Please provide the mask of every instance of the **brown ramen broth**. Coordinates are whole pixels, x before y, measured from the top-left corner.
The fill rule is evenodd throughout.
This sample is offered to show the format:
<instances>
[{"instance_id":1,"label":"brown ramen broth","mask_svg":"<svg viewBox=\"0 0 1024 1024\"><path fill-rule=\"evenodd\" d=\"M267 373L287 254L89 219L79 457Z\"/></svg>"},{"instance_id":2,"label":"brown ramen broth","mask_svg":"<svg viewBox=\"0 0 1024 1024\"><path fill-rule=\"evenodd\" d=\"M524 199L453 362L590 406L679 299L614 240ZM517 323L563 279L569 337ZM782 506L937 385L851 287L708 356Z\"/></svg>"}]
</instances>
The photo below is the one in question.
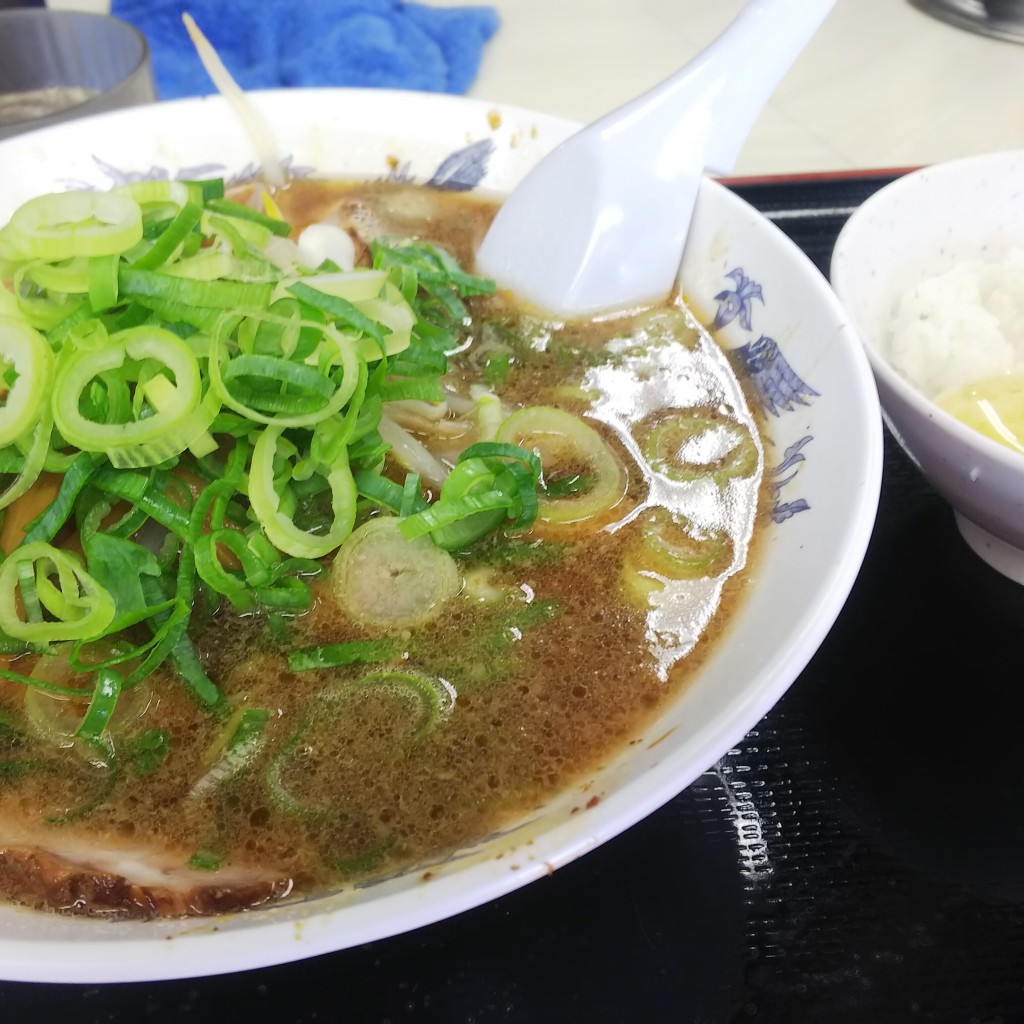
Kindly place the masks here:
<instances>
[{"instance_id":1,"label":"brown ramen broth","mask_svg":"<svg viewBox=\"0 0 1024 1024\"><path fill-rule=\"evenodd\" d=\"M526 418L513 439L539 450L544 468L541 517L525 534L495 534L454 554L457 590L424 621L388 627L347 614L333 570L313 583L313 608L294 616L235 615L227 606L194 616L191 632L196 652L235 710L229 721L203 710L166 666L121 699L109 728L116 746L158 728L166 737L166 757L150 770L138 760L112 780L104 765L74 740L48 741L30 728L34 705L59 699L0 681L0 763L34 766L0 775L0 891L12 900L54 910L136 917L213 913L335 891L410 867L432 864L531 813L636 740L711 651L742 589L761 504L763 459L756 422L725 356L679 304L577 324L552 322L500 295L475 297L446 381L453 398L445 410L399 402L389 417L447 467L476 438L480 391L500 399L503 416L525 407L557 407L597 433L600 454L574 451ZM338 223L357 237L357 257L365 261L364 243L377 234L430 238L468 267L494 210L485 199L409 186L299 180L274 197L291 224ZM290 650L349 641L382 641L384 657L371 663L294 672L285 658ZM271 709L270 717L240 772L218 774L224 745L244 708ZM603 473L615 493L590 514L585 503ZM545 522L545 500L583 510ZM406 470L392 452L386 471L400 484ZM362 501L357 524L386 515ZM30 672L30 654L10 662L15 671ZM67 700L70 720L80 719L84 705Z\"/></svg>"}]
</instances>

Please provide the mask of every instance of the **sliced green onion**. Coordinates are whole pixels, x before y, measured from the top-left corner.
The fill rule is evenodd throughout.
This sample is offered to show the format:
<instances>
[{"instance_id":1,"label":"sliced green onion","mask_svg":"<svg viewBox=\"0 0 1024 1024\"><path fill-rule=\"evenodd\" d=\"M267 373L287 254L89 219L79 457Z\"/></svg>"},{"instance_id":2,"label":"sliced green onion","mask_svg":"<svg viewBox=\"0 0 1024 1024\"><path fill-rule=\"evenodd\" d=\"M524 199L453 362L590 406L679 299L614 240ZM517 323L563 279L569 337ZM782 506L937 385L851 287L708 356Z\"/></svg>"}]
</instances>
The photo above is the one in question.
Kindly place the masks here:
<instances>
[{"instance_id":1,"label":"sliced green onion","mask_svg":"<svg viewBox=\"0 0 1024 1024\"><path fill-rule=\"evenodd\" d=\"M642 450L653 470L674 480L687 481L707 477L722 485L731 479L748 477L756 471L759 459L758 447L747 427L733 420L703 410L669 410L658 415L638 428Z\"/></svg>"},{"instance_id":2,"label":"sliced green onion","mask_svg":"<svg viewBox=\"0 0 1024 1024\"><path fill-rule=\"evenodd\" d=\"M6 508L30 489L39 477L44 468L51 438L52 424L52 416L48 405L44 405L41 417L37 423L27 444L27 451L19 467L15 470L16 476L0 494L0 511ZM19 445L26 443L23 438L18 441Z\"/></svg>"},{"instance_id":3,"label":"sliced green onion","mask_svg":"<svg viewBox=\"0 0 1024 1024\"><path fill-rule=\"evenodd\" d=\"M565 498L588 492L593 488L593 479L583 474L575 474L555 480L548 481L544 488L544 494L549 499Z\"/></svg>"},{"instance_id":4,"label":"sliced green onion","mask_svg":"<svg viewBox=\"0 0 1024 1024\"><path fill-rule=\"evenodd\" d=\"M378 473L363 469L353 472L353 477L358 493L374 502L391 510L397 514L402 511L405 498L405 488Z\"/></svg>"},{"instance_id":5,"label":"sliced green onion","mask_svg":"<svg viewBox=\"0 0 1024 1024\"><path fill-rule=\"evenodd\" d=\"M182 183L192 188L197 188L204 202L214 199L223 198L225 191L224 179L220 178L211 178L194 181L189 181Z\"/></svg>"},{"instance_id":6,"label":"sliced green onion","mask_svg":"<svg viewBox=\"0 0 1024 1024\"><path fill-rule=\"evenodd\" d=\"M458 459L459 463L472 459L494 459L509 460L522 463L531 473L534 478L539 478L541 471L541 461L535 452L518 444L496 441L483 441L470 445L461 452Z\"/></svg>"},{"instance_id":7,"label":"sliced green onion","mask_svg":"<svg viewBox=\"0 0 1024 1024\"><path fill-rule=\"evenodd\" d=\"M41 542L21 544L0 566L0 629L9 636L33 642L87 639L100 635L114 619L115 603L110 594L90 575L77 557ZM27 614L31 615L31 601L27 599L26 585L35 585L38 602L54 617L49 621L40 616L34 621L22 619L17 606L17 595L20 587ZM51 575L57 575L57 585L51 583Z\"/></svg>"},{"instance_id":8,"label":"sliced green onion","mask_svg":"<svg viewBox=\"0 0 1024 1024\"><path fill-rule=\"evenodd\" d=\"M151 602L143 581L144 577L160 577L160 567L153 553L133 541L94 529L82 530L82 544L90 573L114 600L116 611L108 630L118 632L170 609L173 602L162 593L155 603ZM109 664L120 663L139 652L134 647L130 653L116 659ZM98 513L108 506L104 502L99 504Z\"/></svg>"},{"instance_id":9,"label":"sliced green onion","mask_svg":"<svg viewBox=\"0 0 1024 1024\"><path fill-rule=\"evenodd\" d=\"M198 225L202 215L202 206L199 202L187 200L150 249L132 264L136 269L151 270L165 263L182 243L187 235Z\"/></svg>"},{"instance_id":10,"label":"sliced green onion","mask_svg":"<svg viewBox=\"0 0 1024 1024\"><path fill-rule=\"evenodd\" d=\"M384 289L389 277L384 271L360 269L330 273L319 273L305 276L301 279L303 283L320 293L335 296L357 305L378 298ZM294 278L281 282L281 287L286 289L296 282ZM375 317L379 322L381 317ZM414 321L410 320L409 327Z\"/></svg>"},{"instance_id":11,"label":"sliced green onion","mask_svg":"<svg viewBox=\"0 0 1024 1024\"><path fill-rule=\"evenodd\" d=\"M289 292L304 302L329 314L338 322L372 338L383 346L384 334L381 325L360 311L355 304L339 296L320 291L302 282L297 282L287 287Z\"/></svg>"},{"instance_id":12,"label":"sliced green onion","mask_svg":"<svg viewBox=\"0 0 1024 1024\"><path fill-rule=\"evenodd\" d=\"M439 501L413 516L403 520L400 525L401 533L407 540L411 540L456 522L481 513L496 512L501 514L500 522L509 517L513 507L512 498L502 490L485 490L478 493L466 494L458 498ZM466 542L460 538L459 548Z\"/></svg>"},{"instance_id":13,"label":"sliced green onion","mask_svg":"<svg viewBox=\"0 0 1024 1024\"><path fill-rule=\"evenodd\" d=\"M604 516L622 500L626 489L626 475L620 460L610 446L595 429L578 417L562 409L544 406L529 406L512 413L501 425L496 435L498 442L511 442L520 447L540 453L547 473L561 463L576 467L583 463L585 475L592 480L592 487L585 492L557 498L539 494L537 517L541 522L557 526L571 524Z\"/></svg>"},{"instance_id":14,"label":"sliced green onion","mask_svg":"<svg viewBox=\"0 0 1024 1024\"><path fill-rule=\"evenodd\" d=\"M343 642L302 648L289 652L287 659L289 668L294 671L305 671L340 667L357 664L389 661L401 653L401 645L391 640L378 639Z\"/></svg>"},{"instance_id":15,"label":"sliced green onion","mask_svg":"<svg viewBox=\"0 0 1024 1024\"><path fill-rule=\"evenodd\" d=\"M172 208L179 208L189 199L191 187L189 183L162 178L160 179L149 179L127 182L117 186L111 190L112 194L128 197L141 206L151 207L161 205L168 205Z\"/></svg>"},{"instance_id":16,"label":"sliced green onion","mask_svg":"<svg viewBox=\"0 0 1024 1024\"><path fill-rule=\"evenodd\" d=\"M411 379L390 380L381 385L378 390L378 395L383 402L409 400L436 403L444 400L444 391L438 380L434 379L411 378Z\"/></svg>"},{"instance_id":17,"label":"sliced green onion","mask_svg":"<svg viewBox=\"0 0 1024 1024\"><path fill-rule=\"evenodd\" d=\"M104 350L63 352L55 379L53 404L55 424L65 440L84 451L103 452L118 449L132 449L152 443L177 429L199 406L202 396L200 368L189 346L171 332L153 327L137 327L110 337ZM163 389L162 408L132 422L99 423L87 419L80 410L81 398L96 377L122 369L127 358L139 362L150 361L168 370L174 379L173 390ZM216 413L216 408L202 428L204 432Z\"/></svg>"},{"instance_id":18,"label":"sliced green onion","mask_svg":"<svg viewBox=\"0 0 1024 1024\"><path fill-rule=\"evenodd\" d=\"M8 445L32 430L41 415L41 410L48 400L54 373L54 358L49 345L43 336L23 322L0 318L0 361L13 370L14 381L8 388L6 398L0 411L0 447Z\"/></svg>"},{"instance_id":19,"label":"sliced green onion","mask_svg":"<svg viewBox=\"0 0 1024 1024\"><path fill-rule=\"evenodd\" d=\"M189 513L162 494L154 477L129 471L119 471L108 468L96 470L92 483L103 492L130 502L157 522L183 539L188 538Z\"/></svg>"},{"instance_id":20,"label":"sliced green onion","mask_svg":"<svg viewBox=\"0 0 1024 1024\"><path fill-rule=\"evenodd\" d=\"M280 380L282 360L273 362L274 374L268 375L265 364L254 362L255 356L231 356L228 333L232 323L223 321L214 341L214 349L208 362L211 385L225 405L253 421L282 428L312 426L339 413L353 396L361 378L359 357L351 341L328 325L314 325L320 330L332 364L330 376L330 394L326 397L320 392L324 385L318 381L316 398L310 405L309 396L285 391L285 383ZM239 390L238 379L244 371L231 371L233 360L244 359L244 368L251 373L262 369L259 375L267 383L274 385L275 390ZM290 383L308 383L308 367L293 363L295 377ZM263 408L256 408L257 401Z\"/></svg>"},{"instance_id":21,"label":"sliced green onion","mask_svg":"<svg viewBox=\"0 0 1024 1024\"><path fill-rule=\"evenodd\" d=\"M202 796L237 776L251 764L263 743L263 734L273 714L269 709L245 707L238 709L228 722L206 759L211 766L191 787L190 796Z\"/></svg>"},{"instance_id":22,"label":"sliced green onion","mask_svg":"<svg viewBox=\"0 0 1024 1024\"><path fill-rule=\"evenodd\" d=\"M291 226L286 222L262 213L240 203L223 198L209 198L206 203L206 208L225 215L254 222L266 228L276 235L286 237L291 233Z\"/></svg>"},{"instance_id":23,"label":"sliced green onion","mask_svg":"<svg viewBox=\"0 0 1024 1024\"><path fill-rule=\"evenodd\" d=\"M275 485L274 464L282 431L266 427L253 448L249 477L248 495L255 515L270 541L285 553L301 558L319 558L338 548L351 532L355 520L356 488L348 465L342 462L331 468L325 475L331 491L332 525L325 534L313 534L299 528L282 509L281 497Z\"/></svg>"},{"instance_id":24,"label":"sliced green onion","mask_svg":"<svg viewBox=\"0 0 1024 1024\"><path fill-rule=\"evenodd\" d=\"M721 530L700 530L693 524L663 508L659 507L645 511L641 519L641 542L629 551L624 562L624 573L633 572L673 580L706 578L721 575L733 562L733 547L729 532Z\"/></svg>"},{"instance_id":25,"label":"sliced green onion","mask_svg":"<svg viewBox=\"0 0 1024 1024\"><path fill-rule=\"evenodd\" d=\"M77 737L87 740L97 740L104 733L117 705L121 690L122 680L118 673L109 669L102 669L96 673L95 688L89 706L83 719L76 732Z\"/></svg>"},{"instance_id":26,"label":"sliced green onion","mask_svg":"<svg viewBox=\"0 0 1024 1024\"><path fill-rule=\"evenodd\" d=\"M140 776L153 774L166 760L170 752L170 743L168 733L162 729L151 728L129 739L123 746L123 754L133 773Z\"/></svg>"},{"instance_id":27,"label":"sliced green onion","mask_svg":"<svg viewBox=\"0 0 1024 1024\"><path fill-rule=\"evenodd\" d=\"M234 530L219 530L198 538L195 545L196 569L201 579L216 592L226 597L237 612L249 612L255 607L255 596L244 575L240 577L224 567L220 560L218 552L218 543L223 543L237 555L239 547L248 558L252 557L246 546L244 538ZM237 543L230 540L231 537L237 538Z\"/></svg>"},{"instance_id":28,"label":"sliced green onion","mask_svg":"<svg viewBox=\"0 0 1024 1024\"><path fill-rule=\"evenodd\" d=\"M116 304L118 295L118 274L119 256L115 254L92 257L88 262L88 282L89 304L93 311L98 312L111 308Z\"/></svg>"},{"instance_id":29,"label":"sliced green onion","mask_svg":"<svg viewBox=\"0 0 1024 1024\"><path fill-rule=\"evenodd\" d=\"M263 308L269 304L272 288L270 284L252 283L226 280L208 281L194 281L153 271L141 270L122 265L119 272L120 292L127 297L152 297L189 305L224 310L252 308Z\"/></svg>"},{"instance_id":30,"label":"sliced green onion","mask_svg":"<svg viewBox=\"0 0 1024 1024\"><path fill-rule=\"evenodd\" d=\"M403 536L410 539L429 533L435 544L449 551L459 550L473 543L507 522L510 529L521 529L531 525L537 513L536 486L541 464L535 454L511 443L482 442L467 447L460 455L456 465L443 483L439 498L435 503L404 519L400 527Z\"/></svg>"},{"instance_id":31,"label":"sliced green onion","mask_svg":"<svg viewBox=\"0 0 1024 1024\"><path fill-rule=\"evenodd\" d=\"M206 673L187 635L181 630L181 635L169 653L179 675L196 699L208 708L214 709L223 707L225 699L223 694Z\"/></svg>"},{"instance_id":32,"label":"sliced green onion","mask_svg":"<svg viewBox=\"0 0 1024 1024\"><path fill-rule=\"evenodd\" d=\"M41 196L28 201L16 210L7 229L7 236L13 246L27 257L56 261L76 256L101 256L123 252L142 239L142 214L138 203L129 196L118 192L71 191Z\"/></svg>"},{"instance_id":33,"label":"sliced green onion","mask_svg":"<svg viewBox=\"0 0 1024 1024\"><path fill-rule=\"evenodd\" d=\"M403 627L421 624L438 617L460 588L460 575L453 559L424 536L411 540L404 536L399 519L389 516L378 516L359 527L341 548L335 558L331 573L332 588L342 608L354 619L372 626Z\"/></svg>"},{"instance_id":34,"label":"sliced green onion","mask_svg":"<svg viewBox=\"0 0 1024 1024\"><path fill-rule=\"evenodd\" d=\"M345 813L345 809L305 798L303 791L305 759L295 757L296 751L313 752L329 758L340 723L345 721L346 710L367 699L388 700L388 721L399 735L395 738L401 747L416 742L450 715L456 699L455 689L443 679L395 669L383 669L370 672L353 681L331 685L316 694L306 719L271 762L266 775L268 789L281 810L298 816L320 818ZM395 750L388 745L382 753L394 757Z\"/></svg>"},{"instance_id":35,"label":"sliced green onion","mask_svg":"<svg viewBox=\"0 0 1024 1024\"><path fill-rule=\"evenodd\" d=\"M19 293L24 291L26 281L48 292L83 293L89 289L89 269L90 259L80 256L57 262L50 262L35 260L25 263L13 276L14 292Z\"/></svg>"},{"instance_id":36,"label":"sliced green onion","mask_svg":"<svg viewBox=\"0 0 1024 1024\"><path fill-rule=\"evenodd\" d=\"M419 474L409 472L406 476L402 492L402 498L399 513L400 517L406 517L418 511L424 504L421 493L421 483Z\"/></svg>"},{"instance_id":37,"label":"sliced green onion","mask_svg":"<svg viewBox=\"0 0 1024 1024\"><path fill-rule=\"evenodd\" d=\"M99 460L94 456L85 452L79 452L65 470L57 496L36 518L26 525L22 547L35 542L52 540L72 514L77 497L96 473L99 467Z\"/></svg>"}]
</instances>

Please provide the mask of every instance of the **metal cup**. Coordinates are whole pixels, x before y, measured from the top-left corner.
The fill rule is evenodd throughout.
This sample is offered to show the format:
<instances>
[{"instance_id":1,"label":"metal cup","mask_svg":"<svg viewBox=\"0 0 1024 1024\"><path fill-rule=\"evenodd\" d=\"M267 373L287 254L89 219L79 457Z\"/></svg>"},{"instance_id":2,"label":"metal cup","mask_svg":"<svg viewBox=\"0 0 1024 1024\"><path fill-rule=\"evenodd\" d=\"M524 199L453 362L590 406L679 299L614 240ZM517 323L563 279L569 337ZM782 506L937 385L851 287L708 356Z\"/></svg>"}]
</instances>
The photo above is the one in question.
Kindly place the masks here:
<instances>
[{"instance_id":1,"label":"metal cup","mask_svg":"<svg viewBox=\"0 0 1024 1024\"><path fill-rule=\"evenodd\" d=\"M910 0L914 5L937 18L970 31L1016 42L1024 42L1024 0Z\"/></svg>"},{"instance_id":2,"label":"metal cup","mask_svg":"<svg viewBox=\"0 0 1024 1024\"><path fill-rule=\"evenodd\" d=\"M153 101L156 96L148 44L144 36L131 25L113 16L76 11L27 8L23 9L0 9L0 138L92 114Z\"/></svg>"}]
</instances>

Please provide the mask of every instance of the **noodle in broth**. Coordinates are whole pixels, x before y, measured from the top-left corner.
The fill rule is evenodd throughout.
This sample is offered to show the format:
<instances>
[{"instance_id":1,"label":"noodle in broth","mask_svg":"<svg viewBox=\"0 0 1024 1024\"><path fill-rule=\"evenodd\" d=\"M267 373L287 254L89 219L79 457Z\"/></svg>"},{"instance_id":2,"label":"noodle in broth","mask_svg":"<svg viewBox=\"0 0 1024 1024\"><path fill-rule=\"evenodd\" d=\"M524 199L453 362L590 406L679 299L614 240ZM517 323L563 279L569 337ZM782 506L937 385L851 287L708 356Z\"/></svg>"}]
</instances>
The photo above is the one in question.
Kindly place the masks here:
<instances>
[{"instance_id":1,"label":"noodle in broth","mask_svg":"<svg viewBox=\"0 0 1024 1024\"><path fill-rule=\"evenodd\" d=\"M88 702L0 680L0 893L36 907L117 916L203 914L329 891L445 857L537 808L636 739L711 652L742 589L756 534L762 488L762 453L754 417L724 355L678 303L582 323L557 323L500 295L467 298L470 317L458 330L441 402L404 398L385 404L380 433L389 447L382 475L399 484L415 471L426 496L434 498L464 449L478 441L517 446L540 455L539 517L526 531L497 530L444 553L425 535L415 560L395 562L381 554L397 528L395 510L361 496L354 532L311 585L312 601L307 611L237 610L198 591L189 632L199 663L223 693L228 711L215 716L176 680L170 661L121 698L105 732L119 753L117 772L74 734ZM494 211L488 200L406 186L294 181L274 197L290 224L334 224L355 237L354 258L363 264L377 235L430 239L467 267ZM64 649L56 658L29 653L9 661L10 669L74 681ZM315 534L322 493L296 512Z\"/></svg>"}]
</instances>

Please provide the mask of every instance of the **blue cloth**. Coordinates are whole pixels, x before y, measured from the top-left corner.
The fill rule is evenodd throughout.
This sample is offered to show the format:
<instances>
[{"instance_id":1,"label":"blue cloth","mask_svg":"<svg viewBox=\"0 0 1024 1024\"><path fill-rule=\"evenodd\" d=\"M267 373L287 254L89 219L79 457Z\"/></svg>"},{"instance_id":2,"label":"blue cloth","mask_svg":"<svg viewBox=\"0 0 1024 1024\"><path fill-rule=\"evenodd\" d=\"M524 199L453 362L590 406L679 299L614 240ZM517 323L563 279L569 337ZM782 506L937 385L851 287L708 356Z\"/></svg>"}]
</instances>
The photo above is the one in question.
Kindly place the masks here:
<instances>
[{"instance_id":1,"label":"blue cloth","mask_svg":"<svg viewBox=\"0 0 1024 1024\"><path fill-rule=\"evenodd\" d=\"M162 100L215 92L194 50L180 17L186 9L218 52L233 77L245 90L289 86L371 86L454 93L465 93L476 76L485 43L498 28L498 14L490 7L436 8L400 0L113 0L110 12L140 29L150 44L158 93Z\"/></svg>"}]
</instances>

